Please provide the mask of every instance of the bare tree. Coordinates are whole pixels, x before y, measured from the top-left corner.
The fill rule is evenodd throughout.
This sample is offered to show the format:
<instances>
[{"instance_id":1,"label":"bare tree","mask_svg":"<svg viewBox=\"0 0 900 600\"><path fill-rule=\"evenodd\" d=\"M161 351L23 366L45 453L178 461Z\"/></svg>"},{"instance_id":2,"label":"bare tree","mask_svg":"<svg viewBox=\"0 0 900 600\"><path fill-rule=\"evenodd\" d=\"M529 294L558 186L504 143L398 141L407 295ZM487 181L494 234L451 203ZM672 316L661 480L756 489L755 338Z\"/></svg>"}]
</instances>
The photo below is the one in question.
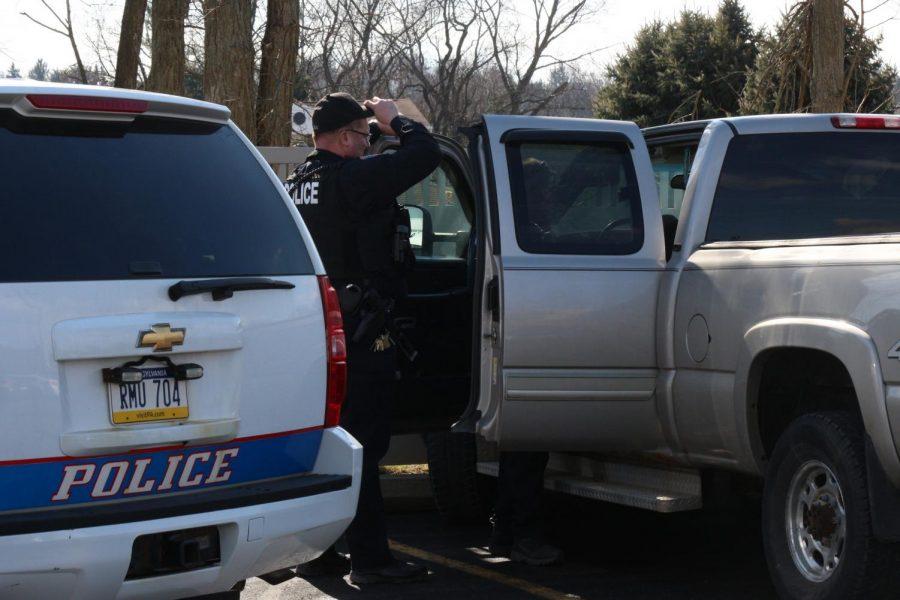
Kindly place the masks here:
<instances>
[{"instance_id":1,"label":"bare tree","mask_svg":"<svg viewBox=\"0 0 900 600\"><path fill-rule=\"evenodd\" d=\"M148 90L184 95L185 51L184 33L189 4L189 0L153 0L151 7L151 69L146 86Z\"/></svg>"},{"instance_id":2,"label":"bare tree","mask_svg":"<svg viewBox=\"0 0 900 600\"><path fill-rule=\"evenodd\" d=\"M482 71L491 60L491 54L487 51L488 41L486 24L480 17L483 11L489 10L497 0L435 0L424 20L427 26L427 33L421 34L407 21L404 60L416 84L434 130L440 133L453 134L456 127L471 119L477 112L477 107L486 103L476 101L486 89ZM421 19L418 15L403 14L405 19Z\"/></svg>"},{"instance_id":3,"label":"bare tree","mask_svg":"<svg viewBox=\"0 0 900 600\"><path fill-rule=\"evenodd\" d=\"M395 96L404 93L409 82L402 74L401 44L410 37L410 28L423 32L421 17L427 12L427 0L314 0L304 4L301 29L301 66L308 81L309 95L316 96L335 90L347 91L358 97ZM396 15L405 15L397 20Z\"/></svg>"},{"instance_id":4,"label":"bare tree","mask_svg":"<svg viewBox=\"0 0 900 600\"><path fill-rule=\"evenodd\" d=\"M286 146L290 144L291 120L291 108L297 60L299 39L299 3L295 0L269 0L267 10L267 21L262 45L256 115L257 131L257 143L261 145Z\"/></svg>"},{"instance_id":5,"label":"bare tree","mask_svg":"<svg viewBox=\"0 0 900 600\"><path fill-rule=\"evenodd\" d=\"M206 32L205 21L204 0L189 0L189 7L185 21L185 96L200 99L204 99L203 84L203 74L205 70L205 40ZM231 2L236 0L225 0L225 2ZM251 85L255 87L255 82Z\"/></svg>"},{"instance_id":6,"label":"bare tree","mask_svg":"<svg viewBox=\"0 0 900 600\"><path fill-rule=\"evenodd\" d=\"M864 32L869 32L889 22L897 19L900 14L900 2L897 0L873 0L871 4L867 5L865 0L859 0L859 12L855 10L849 1L845 3L845 7L856 17L860 27ZM874 24L871 23L867 24L866 17L874 17Z\"/></svg>"},{"instance_id":7,"label":"bare tree","mask_svg":"<svg viewBox=\"0 0 900 600\"><path fill-rule=\"evenodd\" d=\"M551 96L550 92L556 90L565 84L565 90L551 99L541 113L553 116L591 118L595 116L593 102L602 85L601 79L598 75L571 65L560 65L551 70L548 80L538 82L532 85L543 87L543 97ZM542 94L539 90L536 95Z\"/></svg>"},{"instance_id":8,"label":"bare tree","mask_svg":"<svg viewBox=\"0 0 900 600\"><path fill-rule=\"evenodd\" d=\"M579 56L560 58L549 55L550 47L574 27L593 16L600 9L588 0L531 0L531 15L516 15L505 2L502 0L487 6L483 16L491 42L493 66L497 69L506 98L505 106L500 109L504 112L536 114L542 112L553 99L565 92L569 84L565 79L552 89L532 85L542 71L571 64L597 51L600 48L589 48ZM522 26L523 22L532 24L530 33Z\"/></svg>"},{"instance_id":9,"label":"bare tree","mask_svg":"<svg viewBox=\"0 0 900 600\"><path fill-rule=\"evenodd\" d=\"M49 25L37 19L26 12L22 12L21 14L38 25L53 32L68 38L74 54L81 82L87 84L88 80L87 74L78 49L72 24L70 0L65 0L65 15L64 19L46 0L40 0L41 4L48 10L58 25Z\"/></svg>"},{"instance_id":10,"label":"bare tree","mask_svg":"<svg viewBox=\"0 0 900 600\"><path fill-rule=\"evenodd\" d=\"M301 55L305 91L310 98L332 90L348 91L358 96L385 95L407 95L420 104L436 131L453 135L456 127L487 111L542 113L570 87L570 80L556 77L552 88L546 84L555 68L571 65L594 50L572 57L552 55L558 40L597 11L603 0L532 0L529 14L519 14L511 0L304 0ZM556 75L574 73L572 69L561 69Z\"/></svg>"},{"instance_id":11,"label":"bare tree","mask_svg":"<svg viewBox=\"0 0 900 600\"><path fill-rule=\"evenodd\" d=\"M224 104L231 109L233 120L251 140L256 138L256 128L254 104L255 96L253 71L254 55L252 35L255 0L204 0L203 4L205 28L204 49L203 94L207 101Z\"/></svg>"},{"instance_id":12,"label":"bare tree","mask_svg":"<svg viewBox=\"0 0 900 600\"><path fill-rule=\"evenodd\" d=\"M122 88L136 88L141 45L147 4L147 0L125 0L120 32L115 73L115 86Z\"/></svg>"},{"instance_id":13,"label":"bare tree","mask_svg":"<svg viewBox=\"0 0 900 600\"><path fill-rule=\"evenodd\" d=\"M838 112L843 109L845 92L844 69L844 0L811 0L812 26L812 63L811 96L813 112Z\"/></svg>"},{"instance_id":14,"label":"bare tree","mask_svg":"<svg viewBox=\"0 0 900 600\"><path fill-rule=\"evenodd\" d=\"M119 41L119 32L118 25L110 27L101 15L94 18L95 32L94 37L88 37L87 41L94 53L95 59L94 68L99 70L105 80L109 81L110 85L114 85L116 69L116 58Z\"/></svg>"}]
</instances>

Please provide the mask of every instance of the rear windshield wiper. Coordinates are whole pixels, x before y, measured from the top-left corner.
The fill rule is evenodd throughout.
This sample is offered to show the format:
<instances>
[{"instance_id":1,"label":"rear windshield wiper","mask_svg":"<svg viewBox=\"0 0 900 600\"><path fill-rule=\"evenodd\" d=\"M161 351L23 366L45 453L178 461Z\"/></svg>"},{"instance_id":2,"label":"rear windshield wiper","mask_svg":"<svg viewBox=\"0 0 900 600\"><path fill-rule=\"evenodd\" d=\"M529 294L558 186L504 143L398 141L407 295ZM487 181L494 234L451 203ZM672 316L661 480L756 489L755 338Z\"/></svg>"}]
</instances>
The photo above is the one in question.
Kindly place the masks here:
<instances>
[{"instance_id":1,"label":"rear windshield wiper","mask_svg":"<svg viewBox=\"0 0 900 600\"><path fill-rule=\"evenodd\" d=\"M233 297L234 291L270 289L293 289L295 285L286 281L281 281L263 277L248 277L246 278L232 278L212 279L193 281L180 281L170 286L168 290L168 294L171 300L176 301L185 296L208 292L212 292L212 299L218 301Z\"/></svg>"}]
</instances>

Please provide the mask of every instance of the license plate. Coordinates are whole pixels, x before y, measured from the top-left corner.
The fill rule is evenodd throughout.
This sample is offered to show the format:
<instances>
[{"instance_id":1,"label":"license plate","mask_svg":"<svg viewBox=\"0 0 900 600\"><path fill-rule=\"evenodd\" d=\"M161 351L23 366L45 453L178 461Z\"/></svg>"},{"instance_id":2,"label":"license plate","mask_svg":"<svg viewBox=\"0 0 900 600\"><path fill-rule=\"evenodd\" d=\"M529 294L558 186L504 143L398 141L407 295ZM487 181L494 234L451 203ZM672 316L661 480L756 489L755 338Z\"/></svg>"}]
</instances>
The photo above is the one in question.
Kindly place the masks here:
<instances>
[{"instance_id":1,"label":"license plate","mask_svg":"<svg viewBox=\"0 0 900 600\"><path fill-rule=\"evenodd\" d=\"M110 417L113 424L132 424L166 420L185 419L189 414L186 382L177 380L169 376L166 368L142 368L142 381L134 383L107 383L110 409Z\"/></svg>"}]
</instances>

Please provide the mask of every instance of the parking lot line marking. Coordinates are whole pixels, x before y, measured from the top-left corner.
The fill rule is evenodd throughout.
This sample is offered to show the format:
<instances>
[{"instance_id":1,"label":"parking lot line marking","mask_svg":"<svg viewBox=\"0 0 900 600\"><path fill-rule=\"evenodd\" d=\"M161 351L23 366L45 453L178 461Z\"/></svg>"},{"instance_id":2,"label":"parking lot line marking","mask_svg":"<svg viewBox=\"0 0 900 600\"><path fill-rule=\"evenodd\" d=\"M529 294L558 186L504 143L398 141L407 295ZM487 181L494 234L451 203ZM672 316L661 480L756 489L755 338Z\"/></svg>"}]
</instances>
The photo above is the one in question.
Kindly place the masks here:
<instances>
[{"instance_id":1,"label":"parking lot line marking","mask_svg":"<svg viewBox=\"0 0 900 600\"><path fill-rule=\"evenodd\" d=\"M579 596L572 594L568 594L518 578L495 572L489 569L449 558L391 540L388 541L391 549L418 559L440 565L478 577L489 580L514 588L519 589L531 595L548 600L577 600Z\"/></svg>"}]
</instances>

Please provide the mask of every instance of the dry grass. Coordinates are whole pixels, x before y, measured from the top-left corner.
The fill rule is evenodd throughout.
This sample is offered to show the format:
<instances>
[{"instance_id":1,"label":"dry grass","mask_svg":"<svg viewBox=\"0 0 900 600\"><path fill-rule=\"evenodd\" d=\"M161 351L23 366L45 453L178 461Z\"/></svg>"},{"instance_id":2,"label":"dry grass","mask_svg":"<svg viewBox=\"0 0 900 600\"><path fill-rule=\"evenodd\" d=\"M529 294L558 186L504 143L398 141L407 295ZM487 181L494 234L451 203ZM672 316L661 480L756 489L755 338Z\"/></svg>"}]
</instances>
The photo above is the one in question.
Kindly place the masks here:
<instances>
[{"instance_id":1,"label":"dry grass","mask_svg":"<svg viewBox=\"0 0 900 600\"><path fill-rule=\"evenodd\" d=\"M428 464L412 464L410 465L396 465L380 466L378 471L382 474L397 475L428 475Z\"/></svg>"}]
</instances>

